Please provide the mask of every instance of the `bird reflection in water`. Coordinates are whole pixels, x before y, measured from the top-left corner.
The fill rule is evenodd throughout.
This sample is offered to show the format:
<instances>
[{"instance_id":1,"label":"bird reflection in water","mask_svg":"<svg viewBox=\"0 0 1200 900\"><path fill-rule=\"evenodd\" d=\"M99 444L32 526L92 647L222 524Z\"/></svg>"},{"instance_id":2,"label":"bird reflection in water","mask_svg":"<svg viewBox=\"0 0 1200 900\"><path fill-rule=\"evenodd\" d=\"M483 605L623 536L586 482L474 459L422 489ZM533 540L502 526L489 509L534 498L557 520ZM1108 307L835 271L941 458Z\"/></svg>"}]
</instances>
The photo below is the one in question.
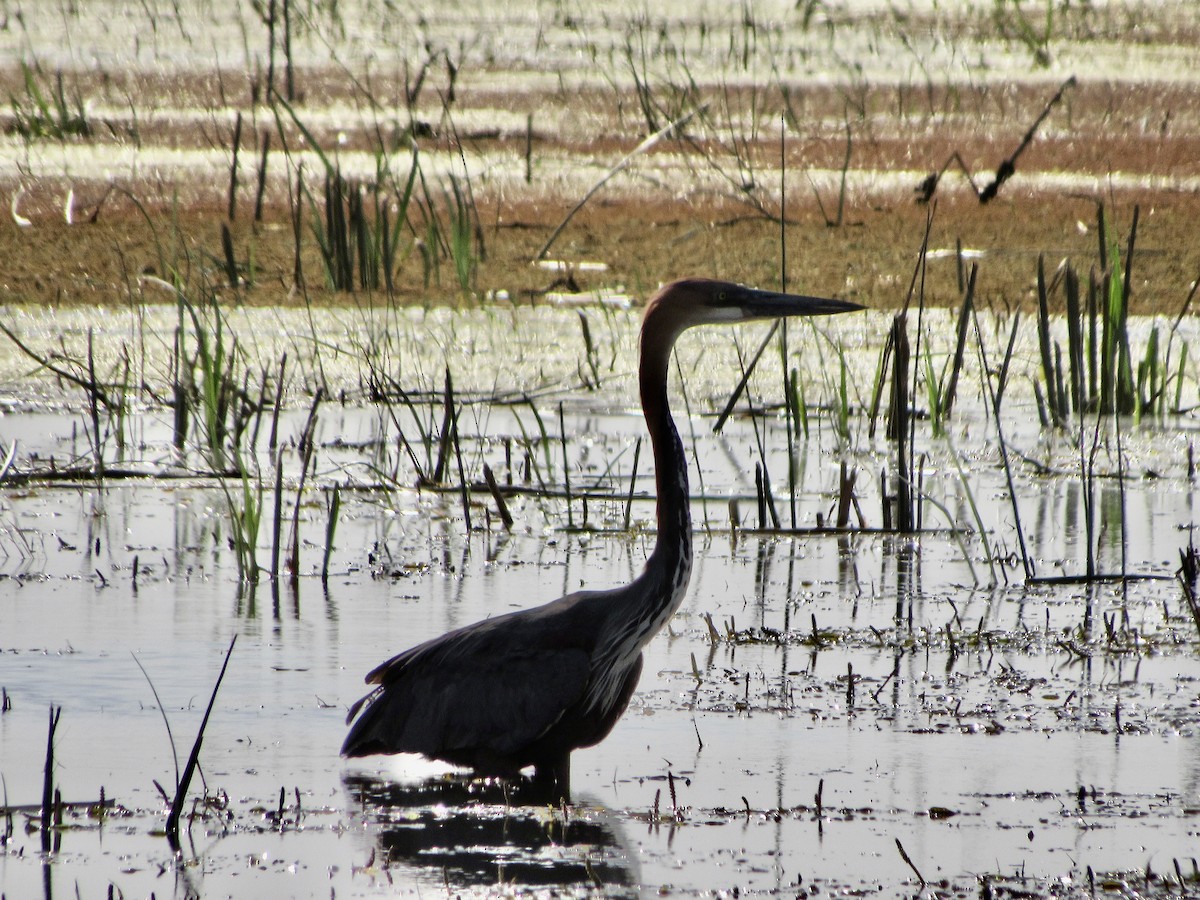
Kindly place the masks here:
<instances>
[{"instance_id":1,"label":"bird reflection in water","mask_svg":"<svg viewBox=\"0 0 1200 900\"><path fill-rule=\"evenodd\" d=\"M625 849L624 834L607 810L585 802L556 808L548 805L521 806L521 784L457 777L438 778L411 785L360 774L347 774L343 781L352 804L364 813L374 838L375 866L389 872L393 879L405 870L421 881L426 878L454 889L495 886L539 888L603 887L607 896L620 896L624 887L634 897L639 880L636 865Z\"/></svg>"}]
</instances>

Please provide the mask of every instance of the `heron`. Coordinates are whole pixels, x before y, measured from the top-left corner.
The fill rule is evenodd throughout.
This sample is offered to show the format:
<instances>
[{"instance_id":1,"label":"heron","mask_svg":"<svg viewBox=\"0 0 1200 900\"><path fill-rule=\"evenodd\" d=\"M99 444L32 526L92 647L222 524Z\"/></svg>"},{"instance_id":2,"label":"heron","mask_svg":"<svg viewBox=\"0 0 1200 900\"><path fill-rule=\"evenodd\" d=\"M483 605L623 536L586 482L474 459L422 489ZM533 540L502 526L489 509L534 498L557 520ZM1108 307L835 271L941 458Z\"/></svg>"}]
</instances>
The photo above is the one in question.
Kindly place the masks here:
<instances>
[{"instance_id":1,"label":"heron","mask_svg":"<svg viewBox=\"0 0 1200 900\"><path fill-rule=\"evenodd\" d=\"M341 751L347 757L411 752L473 770L477 775L513 778L532 766L532 789L558 803L570 800L570 753L603 741L625 710L641 675L643 649L680 606L688 586L693 557L687 461L668 403L668 363L677 336L692 326L798 316L820 316L862 309L852 302L756 289L736 284L699 278L676 281L661 288L646 304L641 328L638 372L641 404L652 447L656 479L657 539L640 575L628 585L606 590L581 590L538 607L496 616L446 633L394 656L371 671L365 680L376 687L351 706L346 722L351 726Z\"/></svg>"}]
</instances>

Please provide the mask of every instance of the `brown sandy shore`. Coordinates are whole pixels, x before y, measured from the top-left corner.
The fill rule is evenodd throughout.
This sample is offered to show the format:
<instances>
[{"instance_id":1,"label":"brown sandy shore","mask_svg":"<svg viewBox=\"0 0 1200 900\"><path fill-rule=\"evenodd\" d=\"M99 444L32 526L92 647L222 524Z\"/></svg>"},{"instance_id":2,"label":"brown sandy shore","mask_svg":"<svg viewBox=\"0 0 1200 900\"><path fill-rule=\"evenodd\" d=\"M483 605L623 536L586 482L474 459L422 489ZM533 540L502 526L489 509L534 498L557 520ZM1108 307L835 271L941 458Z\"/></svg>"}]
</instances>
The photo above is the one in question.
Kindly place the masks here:
<instances>
[{"instance_id":1,"label":"brown sandy shore","mask_svg":"<svg viewBox=\"0 0 1200 900\"><path fill-rule=\"evenodd\" d=\"M926 302L952 305L960 298L956 245L981 266L977 298L985 308L1027 307L1035 298L1038 255L1051 270L1067 257L1084 273L1099 264L1098 212L1103 208L1108 246L1126 249L1137 208L1132 312L1178 314L1200 272L1200 86L1186 79L1079 79L1051 101L1066 79L1044 73L1026 83L892 84L705 83L677 96L665 77L648 92L622 85L566 90L517 80L507 92L499 72L429 74L430 85L413 97L412 73L371 81L368 97L407 98L363 114L363 83L341 70L305 69L291 109L262 103L262 72L180 75L74 73L63 79L67 98L87 98L87 135L29 137L18 132L30 122L28 92L21 68L0 71L0 89L15 100L0 116L7 165L0 169L0 197L8 214L0 225L0 302L8 304L123 304L171 299L141 276L154 275L216 292L222 302L257 304L386 302L386 292L330 290L312 222L324 215L321 161L306 148L311 140L341 160L391 161L393 207L416 144L425 163L398 247L392 297L403 303L539 302L548 291L613 289L641 299L666 279L697 274L777 287L784 253L788 286L890 309L904 303L930 218ZM634 159L575 215L545 256L569 267L565 274L531 262L555 228L605 174L675 112L701 112ZM467 196L474 270L467 291L460 287L446 237L453 173ZM916 188L956 153L972 175L972 185L957 163L947 169L929 205L918 202ZM296 176L302 156L308 189L299 229L301 281L296 280ZM243 115L234 217L228 215L235 114ZM975 195L1017 150L1013 174L986 205ZM261 219L254 220L257 180L266 135L271 138ZM239 283L230 287L222 228L227 225ZM52 74L40 72L45 92L55 89ZM440 222L442 235L430 235L428 220Z\"/></svg>"}]
</instances>

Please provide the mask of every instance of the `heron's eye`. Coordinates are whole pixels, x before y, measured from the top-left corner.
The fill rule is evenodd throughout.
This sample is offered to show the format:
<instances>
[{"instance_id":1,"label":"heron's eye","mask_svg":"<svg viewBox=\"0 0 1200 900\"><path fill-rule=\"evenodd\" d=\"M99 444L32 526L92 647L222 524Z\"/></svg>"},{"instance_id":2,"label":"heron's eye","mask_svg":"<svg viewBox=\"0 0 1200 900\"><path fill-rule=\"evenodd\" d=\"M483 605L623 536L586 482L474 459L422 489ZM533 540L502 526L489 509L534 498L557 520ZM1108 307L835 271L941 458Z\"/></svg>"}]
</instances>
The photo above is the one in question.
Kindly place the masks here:
<instances>
[{"instance_id":1,"label":"heron's eye","mask_svg":"<svg viewBox=\"0 0 1200 900\"><path fill-rule=\"evenodd\" d=\"M726 300L726 292L720 291L717 296L718 301L723 302Z\"/></svg>"}]
</instances>

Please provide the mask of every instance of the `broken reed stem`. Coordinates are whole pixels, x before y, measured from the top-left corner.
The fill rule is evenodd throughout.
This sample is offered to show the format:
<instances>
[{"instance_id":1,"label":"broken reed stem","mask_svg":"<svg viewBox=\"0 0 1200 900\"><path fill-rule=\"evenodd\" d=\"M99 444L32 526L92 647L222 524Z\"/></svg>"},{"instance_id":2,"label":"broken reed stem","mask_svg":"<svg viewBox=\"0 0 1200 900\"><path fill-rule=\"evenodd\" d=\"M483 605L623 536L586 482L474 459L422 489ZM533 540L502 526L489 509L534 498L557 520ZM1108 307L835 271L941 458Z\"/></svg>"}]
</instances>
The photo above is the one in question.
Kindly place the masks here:
<instances>
[{"instance_id":1,"label":"broken reed stem","mask_svg":"<svg viewBox=\"0 0 1200 900\"><path fill-rule=\"evenodd\" d=\"M319 405L324 397L324 388L318 388L314 396L307 421L302 431L298 446L301 466L291 524L291 550L286 564L289 574L290 583L294 588L298 582L300 559L299 517L302 498L314 452L314 437Z\"/></svg>"},{"instance_id":2,"label":"broken reed stem","mask_svg":"<svg viewBox=\"0 0 1200 900\"><path fill-rule=\"evenodd\" d=\"M303 172L303 162L297 166L295 191L288 190L289 204L293 234L293 284L298 287L303 287L304 282L301 249L302 243L303 203L304 191Z\"/></svg>"},{"instance_id":3,"label":"broken reed stem","mask_svg":"<svg viewBox=\"0 0 1200 900\"><path fill-rule=\"evenodd\" d=\"M755 479L756 499L758 526L759 530L766 530L767 526L763 470L761 463L755 462Z\"/></svg>"},{"instance_id":4,"label":"broken reed stem","mask_svg":"<svg viewBox=\"0 0 1200 900\"><path fill-rule=\"evenodd\" d=\"M569 528L574 528L571 492L567 445L567 438L565 428L563 405L560 400L558 408L560 427L560 437L563 459L565 496L566 500Z\"/></svg>"},{"instance_id":5,"label":"broken reed stem","mask_svg":"<svg viewBox=\"0 0 1200 900\"><path fill-rule=\"evenodd\" d=\"M1084 361L1079 282L1077 274L1072 266L1066 265L1064 272L1064 290L1066 302L1066 320L1068 335L1068 354L1070 369L1070 400L1081 421L1085 405L1089 407L1091 402L1087 395L1088 386L1084 384Z\"/></svg>"},{"instance_id":6,"label":"broken reed stem","mask_svg":"<svg viewBox=\"0 0 1200 900\"><path fill-rule=\"evenodd\" d=\"M848 526L852 500L854 495L854 487L858 471L848 469L847 463L844 459L840 462L839 475L839 491L837 512L835 522L837 528L843 529Z\"/></svg>"},{"instance_id":7,"label":"broken reed stem","mask_svg":"<svg viewBox=\"0 0 1200 900\"><path fill-rule=\"evenodd\" d=\"M638 467L642 443L642 439L639 435L635 444L633 463L629 490L626 501L624 517L624 530L628 532L631 526L631 513L633 500L638 472Z\"/></svg>"},{"instance_id":8,"label":"broken reed stem","mask_svg":"<svg viewBox=\"0 0 1200 900\"><path fill-rule=\"evenodd\" d=\"M407 455L414 469L416 476L417 484L431 483L420 463L410 442L407 438L397 415L391 403L385 402L385 406L392 423L396 430L399 443ZM428 443L428 435L422 435L427 445ZM415 414L415 410L410 404L409 408ZM397 462L396 466L397 472L399 463Z\"/></svg>"},{"instance_id":9,"label":"broken reed stem","mask_svg":"<svg viewBox=\"0 0 1200 900\"><path fill-rule=\"evenodd\" d=\"M600 386L600 379L597 352L592 337L588 318L581 309L578 313L585 347L585 356L591 375L590 381L584 376L585 384L589 390L598 390Z\"/></svg>"},{"instance_id":10,"label":"broken reed stem","mask_svg":"<svg viewBox=\"0 0 1200 900\"><path fill-rule=\"evenodd\" d=\"M1097 546L1094 517L1095 501L1095 457L1100 448L1100 429L1102 414L1097 410L1095 420L1091 448L1089 453L1085 442L1086 433L1085 421L1082 410L1079 415L1078 437L1081 496L1084 513L1084 527L1086 543L1086 572L1090 579L1096 573L1095 556Z\"/></svg>"},{"instance_id":11,"label":"broken reed stem","mask_svg":"<svg viewBox=\"0 0 1200 900\"><path fill-rule=\"evenodd\" d=\"M896 442L897 480L895 498L896 504L895 529L906 533L912 530L913 520L908 447L910 407L908 394L909 384L908 376L910 353L907 332L907 312L901 312L894 317L891 345L893 349L893 384L892 413L888 437Z\"/></svg>"},{"instance_id":12,"label":"broken reed stem","mask_svg":"<svg viewBox=\"0 0 1200 900\"><path fill-rule=\"evenodd\" d=\"M747 413L753 426L755 444L758 450L761 465L756 464L756 484L758 488L758 500L760 508L760 529L767 529L765 513L769 513L772 528L778 530L782 527L774 501L769 472L766 463L766 450L764 434L760 431L758 418L751 398L747 399ZM776 320L776 325L784 320Z\"/></svg>"},{"instance_id":13,"label":"broken reed stem","mask_svg":"<svg viewBox=\"0 0 1200 900\"><path fill-rule=\"evenodd\" d=\"M258 400L253 405L253 414L254 422L249 441L249 451L256 454L259 433L261 428L269 383L269 374L265 364L261 370L261 378L258 390Z\"/></svg>"},{"instance_id":14,"label":"broken reed stem","mask_svg":"<svg viewBox=\"0 0 1200 900\"><path fill-rule=\"evenodd\" d=\"M797 466L799 458L798 444L800 427L799 402L797 395L797 386L798 372L794 368L789 371L787 362L789 346L788 320L783 318L780 330L780 357L783 395L784 400L787 455L788 500L789 518L790 527L794 529L798 527L797 512Z\"/></svg>"},{"instance_id":15,"label":"broken reed stem","mask_svg":"<svg viewBox=\"0 0 1200 900\"><path fill-rule=\"evenodd\" d=\"M742 376L722 411L718 417L713 427L713 434L719 434L745 389L752 374L768 344L780 327L782 319L776 319L773 323L753 356L745 367Z\"/></svg>"},{"instance_id":16,"label":"broken reed stem","mask_svg":"<svg viewBox=\"0 0 1200 900\"><path fill-rule=\"evenodd\" d=\"M528 185L532 182L532 166L531 162L533 137L533 129L532 125L533 117L532 113L527 114L526 129L525 152L524 156L525 166L525 180Z\"/></svg>"},{"instance_id":17,"label":"broken reed stem","mask_svg":"<svg viewBox=\"0 0 1200 900\"><path fill-rule=\"evenodd\" d=\"M268 60L267 83L267 95L271 96L274 92L275 48L276 0L269 0L267 11L263 18L268 30Z\"/></svg>"},{"instance_id":18,"label":"broken reed stem","mask_svg":"<svg viewBox=\"0 0 1200 900\"><path fill-rule=\"evenodd\" d=\"M1189 541L1188 548L1179 550L1181 565L1176 575L1181 585L1186 604L1196 627L1198 636L1200 636L1200 603L1197 599L1196 592L1197 579L1200 574L1200 557L1193 542Z\"/></svg>"},{"instance_id":19,"label":"broken reed stem","mask_svg":"<svg viewBox=\"0 0 1200 900\"><path fill-rule=\"evenodd\" d=\"M41 812L41 845L43 853L49 853L51 849L51 834L52 816L54 808L54 790L53 777L54 755L54 738L62 708L51 705L49 709L49 722L44 772L43 793Z\"/></svg>"},{"instance_id":20,"label":"broken reed stem","mask_svg":"<svg viewBox=\"0 0 1200 900\"><path fill-rule=\"evenodd\" d=\"M483 463L483 472L485 480L496 504L498 512L502 520L505 529L511 531L513 520L492 470L489 465Z\"/></svg>"},{"instance_id":21,"label":"broken reed stem","mask_svg":"<svg viewBox=\"0 0 1200 900\"><path fill-rule=\"evenodd\" d=\"M955 352L953 358L949 380L946 388L943 406L943 416L948 419L951 413L956 396L957 385L963 362L967 335L975 290L975 281L973 277L966 280L965 288L963 285L964 275L960 272L959 280L963 301L960 311L957 328Z\"/></svg>"},{"instance_id":22,"label":"broken reed stem","mask_svg":"<svg viewBox=\"0 0 1200 900\"><path fill-rule=\"evenodd\" d=\"M270 147L271 135L270 131L263 131L262 136L262 146L255 199L254 222L262 222L263 208L267 174L268 158Z\"/></svg>"},{"instance_id":23,"label":"broken reed stem","mask_svg":"<svg viewBox=\"0 0 1200 900\"><path fill-rule=\"evenodd\" d=\"M189 401L187 392L182 379L183 363L183 332L181 326L177 326L174 331L172 353L170 362L172 385L173 415L173 444L177 451L182 451L187 437Z\"/></svg>"},{"instance_id":24,"label":"broken reed stem","mask_svg":"<svg viewBox=\"0 0 1200 900\"><path fill-rule=\"evenodd\" d=\"M325 548L323 555L321 574L322 585L328 584L329 563L333 547L340 508L340 486L335 484L327 501L327 518Z\"/></svg>"},{"instance_id":25,"label":"broken reed stem","mask_svg":"<svg viewBox=\"0 0 1200 900\"><path fill-rule=\"evenodd\" d=\"M347 204L349 196L353 196L352 188L342 176L339 169L326 172L324 186L325 220L325 244L322 248L330 286L335 290L354 291L352 234L347 216ZM353 208L349 214L353 217Z\"/></svg>"},{"instance_id":26,"label":"broken reed stem","mask_svg":"<svg viewBox=\"0 0 1200 900\"><path fill-rule=\"evenodd\" d=\"M445 468L449 452L452 425L455 420L453 383L449 367L445 371L443 415L437 459L432 474L432 481L436 484L444 483L445 477Z\"/></svg>"},{"instance_id":27,"label":"broken reed stem","mask_svg":"<svg viewBox=\"0 0 1200 900\"><path fill-rule=\"evenodd\" d=\"M88 331L87 352L88 382L89 386L88 394L89 410L93 431L95 467L98 476L103 479L104 471L104 465L102 440L99 417L99 407L101 400L95 369L94 346L94 332L90 327Z\"/></svg>"},{"instance_id":28,"label":"broken reed stem","mask_svg":"<svg viewBox=\"0 0 1200 900\"><path fill-rule=\"evenodd\" d=\"M288 355L285 351L280 358L279 371L273 406L271 427L268 444L268 449L274 451L277 445L278 429L283 394L284 380Z\"/></svg>"},{"instance_id":29,"label":"broken reed stem","mask_svg":"<svg viewBox=\"0 0 1200 900\"><path fill-rule=\"evenodd\" d=\"M994 405L999 406L1002 401L1008 382L1009 371L1015 348L1021 320L1019 312L1014 312L1012 324L1004 358L999 368L995 390L995 398ZM971 314L974 318L974 310Z\"/></svg>"},{"instance_id":30,"label":"broken reed stem","mask_svg":"<svg viewBox=\"0 0 1200 900\"><path fill-rule=\"evenodd\" d=\"M1124 305L1125 316L1128 314L1128 306L1132 296L1132 271L1135 242L1140 215L1140 205L1135 204L1133 212L1126 252L1123 287Z\"/></svg>"},{"instance_id":31,"label":"broken reed stem","mask_svg":"<svg viewBox=\"0 0 1200 900\"><path fill-rule=\"evenodd\" d=\"M905 850L899 838L895 838L895 842L901 857L914 873L918 879L923 889L927 883Z\"/></svg>"},{"instance_id":32,"label":"broken reed stem","mask_svg":"<svg viewBox=\"0 0 1200 900\"><path fill-rule=\"evenodd\" d=\"M272 530L272 545L270 565L270 572L272 579L277 581L280 574L279 563L281 543L283 498L282 491L283 483L282 448L273 452L275 468L275 491Z\"/></svg>"},{"instance_id":33,"label":"broken reed stem","mask_svg":"<svg viewBox=\"0 0 1200 900\"><path fill-rule=\"evenodd\" d=\"M1122 604L1126 603L1128 591L1128 523L1127 515L1126 475L1121 423L1119 417L1114 417L1114 425L1116 441L1117 469L1117 480L1119 503L1121 582ZM1135 208L1135 223L1136 221L1136 206ZM1132 236L1130 250L1132 248Z\"/></svg>"},{"instance_id":34,"label":"broken reed stem","mask_svg":"<svg viewBox=\"0 0 1200 900\"><path fill-rule=\"evenodd\" d=\"M242 130L242 115L240 111L236 114L232 148L232 159L231 163L227 210L227 217L230 222L235 221L236 209L236 196L238 184L238 160Z\"/></svg>"},{"instance_id":35,"label":"broken reed stem","mask_svg":"<svg viewBox=\"0 0 1200 900\"><path fill-rule=\"evenodd\" d=\"M292 53L292 34L290 8L290 0L282 0L283 14L283 44L285 63L286 98L290 102L294 102L296 98L295 82Z\"/></svg>"},{"instance_id":36,"label":"broken reed stem","mask_svg":"<svg viewBox=\"0 0 1200 900\"><path fill-rule=\"evenodd\" d=\"M465 533L469 534L472 529L470 510L470 489L466 479L462 458L458 424L461 410L453 416L451 427L453 443L461 490Z\"/></svg>"},{"instance_id":37,"label":"broken reed stem","mask_svg":"<svg viewBox=\"0 0 1200 900\"><path fill-rule=\"evenodd\" d=\"M238 285L238 278L236 260L231 231L226 223L221 223L221 236L226 275L231 289L237 290Z\"/></svg>"},{"instance_id":38,"label":"broken reed stem","mask_svg":"<svg viewBox=\"0 0 1200 900\"><path fill-rule=\"evenodd\" d=\"M211 695L190 754L178 783L166 825L166 833L169 844L175 853L179 853L181 849L179 838L179 822L189 785L197 766L205 730L220 686L224 677L237 637L236 633L231 640Z\"/></svg>"}]
</instances>

